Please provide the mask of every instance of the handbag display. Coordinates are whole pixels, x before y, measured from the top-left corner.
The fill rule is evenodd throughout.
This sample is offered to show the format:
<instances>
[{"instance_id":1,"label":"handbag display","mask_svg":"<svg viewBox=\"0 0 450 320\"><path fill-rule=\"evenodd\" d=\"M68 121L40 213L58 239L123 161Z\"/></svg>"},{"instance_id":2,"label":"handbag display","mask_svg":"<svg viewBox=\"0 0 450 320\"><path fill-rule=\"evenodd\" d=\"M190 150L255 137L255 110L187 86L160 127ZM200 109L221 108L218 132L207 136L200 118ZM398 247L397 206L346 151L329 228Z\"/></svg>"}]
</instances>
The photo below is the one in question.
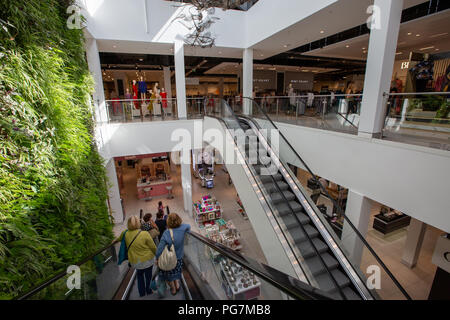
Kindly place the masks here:
<instances>
[{"instance_id":1,"label":"handbag display","mask_svg":"<svg viewBox=\"0 0 450 320\"><path fill-rule=\"evenodd\" d=\"M123 236L120 247L119 251L118 264L118 265L122 264L125 260L128 260L128 251L131 246L135 240L139 235L141 232L140 230L137 235L134 237L132 241L128 247L126 245L125 238L126 232L129 230L126 230Z\"/></svg>"},{"instance_id":2,"label":"handbag display","mask_svg":"<svg viewBox=\"0 0 450 320\"><path fill-rule=\"evenodd\" d=\"M174 245L173 230L169 228L169 231L171 235L172 243L170 247L170 249L168 249L169 245L167 244L164 249L158 260L158 266L161 270L165 271L169 271L174 269L175 268L177 264L177 260L176 253Z\"/></svg>"}]
</instances>

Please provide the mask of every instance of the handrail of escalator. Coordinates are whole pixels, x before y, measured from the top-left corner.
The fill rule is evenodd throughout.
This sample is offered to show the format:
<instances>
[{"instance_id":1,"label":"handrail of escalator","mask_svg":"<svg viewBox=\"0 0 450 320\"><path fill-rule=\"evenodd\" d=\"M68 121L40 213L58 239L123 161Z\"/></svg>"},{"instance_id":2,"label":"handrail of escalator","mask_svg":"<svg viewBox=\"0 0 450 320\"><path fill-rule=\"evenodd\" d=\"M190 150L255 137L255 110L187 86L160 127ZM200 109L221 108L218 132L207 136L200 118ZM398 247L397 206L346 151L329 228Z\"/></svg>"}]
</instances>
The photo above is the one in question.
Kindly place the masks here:
<instances>
[{"instance_id":1,"label":"handrail of escalator","mask_svg":"<svg viewBox=\"0 0 450 320\"><path fill-rule=\"evenodd\" d=\"M67 275L67 268L53 276L49 279L40 284L19 297L15 298L15 300L23 300L27 299L35 294L40 291L49 286L53 283ZM98 250L74 264L75 265L80 266L86 263L91 260L96 256L105 251L113 247L117 242L118 241L114 241L114 242Z\"/></svg>"},{"instance_id":2,"label":"handrail of escalator","mask_svg":"<svg viewBox=\"0 0 450 320\"><path fill-rule=\"evenodd\" d=\"M319 185L325 195L330 199L337 210L344 218L344 219L364 244L391 279L402 293L407 300L413 300L391 272L362 235L360 233L350 220L345 214L345 212L338 204L329 194L325 187L320 183L316 175L312 171L302 158L293 147L288 140L262 108L256 102L253 98L243 97L243 99L247 99L251 101L265 117L278 132L280 136L284 139L290 149L296 156L301 162L313 178L315 182ZM228 107L234 115L234 111L228 106Z\"/></svg>"},{"instance_id":3,"label":"handrail of escalator","mask_svg":"<svg viewBox=\"0 0 450 320\"><path fill-rule=\"evenodd\" d=\"M347 116L345 116L341 113L337 112L337 115L341 116L343 119L349 123L350 123L350 125L357 129L359 128L349 120L348 120Z\"/></svg>"},{"instance_id":4,"label":"handrail of escalator","mask_svg":"<svg viewBox=\"0 0 450 320\"><path fill-rule=\"evenodd\" d=\"M282 236L286 239L286 243L289 247L293 255L297 261L297 263L300 268L305 276L305 278L308 283L308 285L312 285L310 280L307 276L302 264L301 265L300 260L295 252L295 251L291 243L287 239L287 237L285 233L277 221L277 222L280 227L280 232L284 235ZM250 165L246 164L252 177L255 181L257 183L258 187L260 190L262 195L265 199L265 200L269 205L269 207L272 211L272 208L270 208L270 202L266 197L260 187L258 181L256 177L250 168ZM227 126L227 123L222 119L214 115L208 115L222 122ZM233 117L238 121L235 114L233 112ZM248 162L247 161L244 156L244 161Z\"/></svg>"},{"instance_id":5,"label":"handrail of escalator","mask_svg":"<svg viewBox=\"0 0 450 320\"><path fill-rule=\"evenodd\" d=\"M235 251L223 245L190 230L189 235L226 257L232 260L270 284L289 296L301 300L329 300L333 299L330 295L282 272L248 257L246 257Z\"/></svg>"}]
</instances>

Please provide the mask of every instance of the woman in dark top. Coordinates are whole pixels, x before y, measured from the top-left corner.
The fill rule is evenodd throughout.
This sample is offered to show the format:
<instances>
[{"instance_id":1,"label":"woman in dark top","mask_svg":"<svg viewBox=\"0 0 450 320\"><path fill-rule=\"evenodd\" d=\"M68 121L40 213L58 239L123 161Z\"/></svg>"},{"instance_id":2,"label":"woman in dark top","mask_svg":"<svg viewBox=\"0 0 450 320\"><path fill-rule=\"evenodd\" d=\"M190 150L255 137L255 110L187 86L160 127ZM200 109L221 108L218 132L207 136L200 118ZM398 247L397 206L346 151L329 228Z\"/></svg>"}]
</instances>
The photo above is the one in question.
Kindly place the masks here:
<instances>
[{"instance_id":1,"label":"woman in dark top","mask_svg":"<svg viewBox=\"0 0 450 320\"><path fill-rule=\"evenodd\" d=\"M158 228L160 233L158 237L158 238L160 241L163 234L166 229L167 223L165 218L164 220L164 213L161 211L159 211L156 218L155 223L156 224Z\"/></svg>"}]
</instances>

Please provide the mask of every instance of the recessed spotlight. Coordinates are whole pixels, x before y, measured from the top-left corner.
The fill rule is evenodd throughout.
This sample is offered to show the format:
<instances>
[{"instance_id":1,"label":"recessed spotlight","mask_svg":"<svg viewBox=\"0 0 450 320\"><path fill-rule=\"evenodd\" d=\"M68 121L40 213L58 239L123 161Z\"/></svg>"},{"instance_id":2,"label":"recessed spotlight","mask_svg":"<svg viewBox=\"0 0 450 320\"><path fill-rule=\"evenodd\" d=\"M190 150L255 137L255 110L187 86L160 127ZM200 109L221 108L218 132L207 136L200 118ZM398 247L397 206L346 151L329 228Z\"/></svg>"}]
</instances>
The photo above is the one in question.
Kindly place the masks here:
<instances>
[{"instance_id":1,"label":"recessed spotlight","mask_svg":"<svg viewBox=\"0 0 450 320\"><path fill-rule=\"evenodd\" d=\"M361 48L364 50L367 48L365 47Z\"/></svg>"},{"instance_id":2,"label":"recessed spotlight","mask_svg":"<svg viewBox=\"0 0 450 320\"><path fill-rule=\"evenodd\" d=\"M441 49L436 48L435 51L439 51Z\"/></svg>"},{"instance_id":3,"label":"recessed spotlight","mask_svg":"<svg viewBox=\"0 0 450 320\"><path fill-rule=\"evenodd\" d=\"M420 37L420 34L416 34L416 37Z\"/></svg>"},{"instance_id":4,"label":"recessed spotlight","mask_svg":"<svg viewBox=\"0 0 450 320\"><path fill-rule=\"evenodd\" d=\"M346 44L346 48L349 48L351 46L347 45Z\"/></svg>"},{"instance_id":5,"label":"recessed spotlight","mask_svg":"<svg viewBox=\"0 0 450 320\"><path fill-rule=\"evenodd\" d=\"M141 58L138 60L142 62L142 61L145 59Z\"/></svg>"},{"instance_id":6,"label":"recessed spotlight","mask_svg":"<svg viewBox=\"0 0 450 320\"><path fill-rule=\"evenodd\" d=\"M320 33L323 34L324 32L324 30L321 30Z\"/></svg>"},{"instance_id":7,"label":"recessed spotlight","mask_svg":"<svg viewBox=\"0 0 450 320\"><path fill-rule=\"evenodd\" d=\"M261 57L265 56L263 55L265 54L260 54Z\"/></svg>"},{"instance_id":8,"label":"recessed spotlight","mask_svg":"<svg viewBox=\"0 0 450 320\"><path fill-rule=\"evenodd\" d=\"M113 45L113 48L117 48L117 46L115 45Z\"/></svg>"},{"instance_id":9,"label":"recessed spotlight","mask_svg":"<svg viewBox=\"0 0 450 320\"><path fill-rule=\"evenodd\" d=\"M364 50L363 53L367 53L367 50Z\"/></svg>"},{"instance_id":10,"label":"recessed spotlight","mask_svg":"<svg viewBox=\"0 0 450 320\"><path fill-rule=\"evenodd\" d=\"M220 51L217 53L222 54L222 52Z\"/></svg>"},{"instance_id":11,"label":"recessed spotlight","mask_svg":"<svg viewBox=\"0 0 450 320\"><path fill-rule=\"evenodd\" d=\"M410 32L407 33L408 36L413 34Z\"/></svg>"}]
</instances>

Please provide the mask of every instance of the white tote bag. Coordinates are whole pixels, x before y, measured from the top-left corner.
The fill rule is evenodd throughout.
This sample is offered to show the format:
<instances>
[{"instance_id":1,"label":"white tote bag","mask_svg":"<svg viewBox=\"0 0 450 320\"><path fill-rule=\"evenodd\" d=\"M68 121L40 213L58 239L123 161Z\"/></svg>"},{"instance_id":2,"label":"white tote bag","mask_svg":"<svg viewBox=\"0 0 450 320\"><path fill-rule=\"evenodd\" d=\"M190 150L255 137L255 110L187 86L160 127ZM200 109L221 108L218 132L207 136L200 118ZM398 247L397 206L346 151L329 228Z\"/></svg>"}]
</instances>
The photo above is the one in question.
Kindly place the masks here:
<instances>
[{"instance_id":1,"label":"white tote bag","mask_svg":"<svg viewBox=\"0 0 450 320\"><path fill-rule=\"evenodd\" d=\"M176 267L177 263L176 250L175 252L173 233L172 229L169 229L171 235L172 243L169 250L168 245L166 245L163 251L158 260L158 266L161 270L165 271L169 271L174 269Z\"/></svg>"}]
</instances>

